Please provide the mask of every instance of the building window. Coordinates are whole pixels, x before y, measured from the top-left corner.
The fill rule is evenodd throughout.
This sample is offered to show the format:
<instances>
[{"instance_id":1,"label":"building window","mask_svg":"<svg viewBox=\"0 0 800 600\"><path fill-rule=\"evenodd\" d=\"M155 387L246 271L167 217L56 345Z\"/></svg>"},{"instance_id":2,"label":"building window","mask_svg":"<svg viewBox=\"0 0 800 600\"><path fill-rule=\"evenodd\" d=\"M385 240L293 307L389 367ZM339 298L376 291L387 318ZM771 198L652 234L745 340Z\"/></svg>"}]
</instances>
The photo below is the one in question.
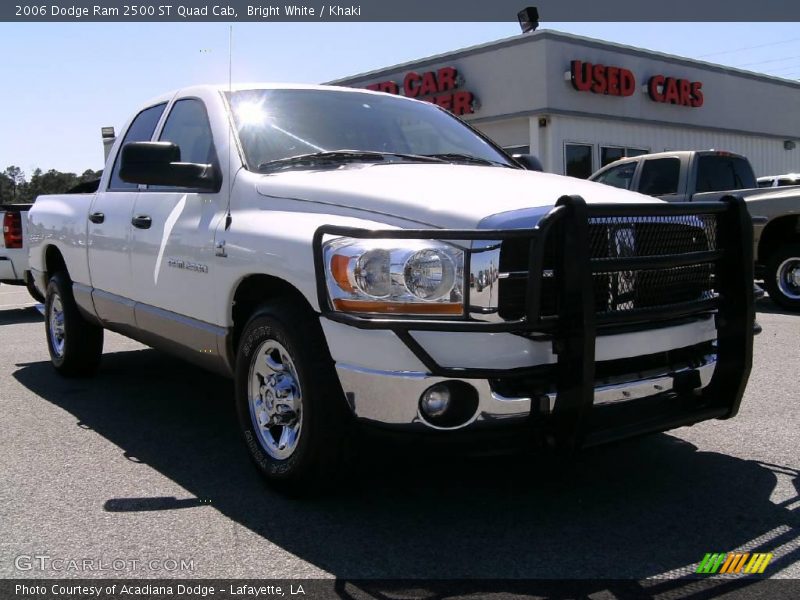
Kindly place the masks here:
<instances>
[{"instance_id":1,"label":"building window","mask_svg":"<svg viewBox=\"0 0 800 600\"><path fill-rule=\"evenodd\" d=\"M601 167L611 163L622 158L639 156L648 153L648 150L637 148L630 148L611 146L602 146L600 149L600 157Z\"/></svg>"},{"instance_id":2,"label":"building window","mask_svg":"<svg viewBox=\"0 0 800 600\"><path fill-rule=\"evenodd\" d=\"M565 146L565 175L583 179L587 179L593 172L592 149L592 145L584 144L567 143Z\"/></svg>"}]
</instances>

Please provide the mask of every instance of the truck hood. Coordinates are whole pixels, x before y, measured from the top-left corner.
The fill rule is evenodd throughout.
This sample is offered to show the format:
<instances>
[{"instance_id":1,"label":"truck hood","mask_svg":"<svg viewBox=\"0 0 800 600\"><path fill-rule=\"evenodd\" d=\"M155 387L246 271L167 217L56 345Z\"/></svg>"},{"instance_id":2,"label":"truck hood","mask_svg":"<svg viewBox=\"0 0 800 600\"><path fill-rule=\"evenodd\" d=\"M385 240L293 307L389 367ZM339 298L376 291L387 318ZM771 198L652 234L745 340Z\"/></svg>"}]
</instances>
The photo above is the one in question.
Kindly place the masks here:
<instances>
[{"instance_id":1,"label":"truck hood","mask_svg":"<svg viewBox=\"0 0 800 600\"><path fill-rule=\"evenodd\" d=\"M434 227L455 228L474 228L487 217L512 211L541 208L541 213L552 207L560 196L578 194L590 203L603 202L660 202L655 198L576 178L508 168L465 165L394 163L390 164L348 165L332 170L297 170L260 176L256 183L257 192L265 196L325 204L399 218Z\"/></svg>"}]
</instances>

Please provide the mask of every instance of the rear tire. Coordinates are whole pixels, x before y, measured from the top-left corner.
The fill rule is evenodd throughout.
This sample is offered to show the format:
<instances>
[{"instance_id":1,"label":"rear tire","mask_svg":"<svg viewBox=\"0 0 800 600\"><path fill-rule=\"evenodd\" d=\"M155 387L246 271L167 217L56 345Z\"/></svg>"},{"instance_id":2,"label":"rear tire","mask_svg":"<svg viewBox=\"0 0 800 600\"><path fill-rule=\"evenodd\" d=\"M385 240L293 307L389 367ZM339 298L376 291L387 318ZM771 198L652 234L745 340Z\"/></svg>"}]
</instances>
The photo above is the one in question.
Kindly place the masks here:
<instances>
[{"instance_id":1,"label":"rear tire","mask_svg":"<svg viewBox=\"0 0 800 600\"><path fill-rule=\"evenodd\" d=\"M73 297L71 282L65 272L58 272L52 276L48 284L45 302L45 325L48 348L53 366L63 376L70 377L91 375L98 369L102 353L104 336L102 328L88 321L81 315Z\"/></svg>"},{"instance_id":2,"label":"rear tire","mask_svg":"<svg viewBox=\"0 0 800 600\"><path fill-rule=\"evenodd\" d=\"M800 311L800 244L788 244L779 248L766 262L764 283L771 299L782 308L792 311Z\"/></svg>"},{"instance_id":3,"label":"rear tire","mask_svg":"<svg viewBox=\"0 0 800 600\"><path fill-rule=\"evenodd\" d=\"M322 332L311 313L291 301L281 300L262 307L250 318L242 333L236 361L235 384L237 412L245 442L252 458L263 475L272 486L283 492L302 493L318 490L335 481L346 456L351 420Z\"/></svg>"}]
</instances>

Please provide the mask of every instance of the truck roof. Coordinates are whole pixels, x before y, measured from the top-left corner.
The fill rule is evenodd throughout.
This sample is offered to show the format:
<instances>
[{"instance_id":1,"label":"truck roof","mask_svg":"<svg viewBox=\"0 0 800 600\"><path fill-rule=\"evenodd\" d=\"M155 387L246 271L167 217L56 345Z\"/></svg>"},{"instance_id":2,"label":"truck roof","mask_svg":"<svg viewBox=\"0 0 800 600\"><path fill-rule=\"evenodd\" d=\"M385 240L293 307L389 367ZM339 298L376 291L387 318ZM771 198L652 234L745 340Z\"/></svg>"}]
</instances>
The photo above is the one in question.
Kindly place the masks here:
<instances>
[{"instance_id":1,"label":"truck roof","mask_svg":"<svg viewBox=\"0 0 800 600\"><path fill-rule=\"evenodd\" d=\"M748 160L744 156L727 151L719 150L684 150L682 151L669 151L639 155L631 157L625 157L609 163L596 171L591 175L593 176L601 172L605 172L609 167L623 164L631 162L639 162L644 159L673 158L687 158L693 155L704 155L727 156Z\"/></svg>"},{"instance_id":2,"label":"truck roof","mask_svg":"<svg viewBox=\"0 0 800 600\"><path fill-rule=\"evenodd\" d=\"M693 155L707 155L728 156L740 158L744 158L743 156L732 152L720 150L685 150L681 151L669 151L645 154L632 157L627 157L620 159L614 162L620 163L628 161L635 161L647 158L656 158L677 157L681 158Z\"/></svg>"},{"instance_id":3,"label":"truck roof","mask_svg":"<svg viewBox=\"0 0 800 600\"><path fill-rule=\"evenodd\" d=\"M195 85L174 90L149 99L144 105L147 106L168 101L177 96L197 95L201 92L220 92L263 89L263 90L282 89L307 90L324 90L356 93L385 95L385 93L359 88L313 84L253 82L249 83L239 83L231 85L227 83ZM400 95L395 97L410 101L417 101Z\"/></svg>"}]
</instances>

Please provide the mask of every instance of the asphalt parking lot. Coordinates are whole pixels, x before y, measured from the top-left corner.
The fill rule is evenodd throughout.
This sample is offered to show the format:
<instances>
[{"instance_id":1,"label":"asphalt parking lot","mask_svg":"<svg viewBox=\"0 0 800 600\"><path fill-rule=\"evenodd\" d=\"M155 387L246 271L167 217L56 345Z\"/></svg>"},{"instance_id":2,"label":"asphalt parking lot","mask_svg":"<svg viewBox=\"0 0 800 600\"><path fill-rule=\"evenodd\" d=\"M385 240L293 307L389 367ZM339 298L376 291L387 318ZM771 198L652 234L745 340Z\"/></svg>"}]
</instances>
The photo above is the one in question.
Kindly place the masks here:
<instances>
[{"instance_id":1,"label":"asphalt parking lot","mask_svg":"<svg viewBox=\"0 0 800 600\"><path fill-rule=\"evenodd\" d=\"M757 302L763 333L757 337L753 371L740 414L734 420L709 422L590 451L556 473L543 471L540 464L516 457L433 459L368 456L361 461L351 484L327 497L298 501L276 495L262 483L238 437L230 382L117 335L107 333L102 368L94 379L62 380L50 368L41 318L23 288L0 286L0 577L128 577L551 578L640 578L688 575L707 552L754 551L775 553L765 575L800 579L800 316L778 311L767 298ZM36 555L73 560L127 560L121 570L57 570L19 559Z\"/></svg>"}]
</instances>

